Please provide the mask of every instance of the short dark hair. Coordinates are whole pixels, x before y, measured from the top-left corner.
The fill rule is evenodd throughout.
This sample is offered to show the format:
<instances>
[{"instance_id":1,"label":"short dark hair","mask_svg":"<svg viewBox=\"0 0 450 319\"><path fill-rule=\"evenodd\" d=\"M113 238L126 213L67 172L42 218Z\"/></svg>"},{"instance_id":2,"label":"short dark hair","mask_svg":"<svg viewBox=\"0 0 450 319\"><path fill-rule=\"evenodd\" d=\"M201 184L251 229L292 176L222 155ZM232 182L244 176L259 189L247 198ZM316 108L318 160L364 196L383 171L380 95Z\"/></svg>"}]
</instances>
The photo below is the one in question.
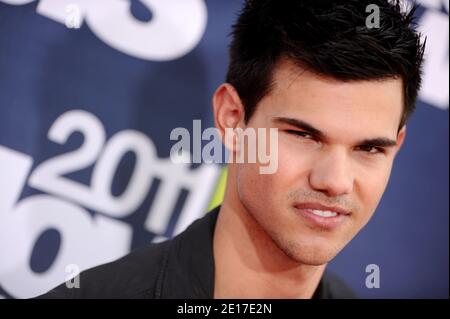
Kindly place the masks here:
<instances>
[{"instance_id":1,"label":"short dark hair","mask_svg":"<svg viewBox=\"0 0 450 319\"><path fill-rule=\"evenodd\" d=\"M373 0L247 0L232 30L232 41L230 47L230 61L226 81L235 87L245 108L245 121L247 122L254 112L257 104L271 89L274 68L281 57L286 57L296 64L316 73L344 81L375 80L400 77L403 81L405 103L400 124L400 129L413 112L422 77L422 65L425 42L417 32L414 17L417 5L413 5L406 11L401 1ZM366 27L366 20L369 15L365 10L369 4L377 5L380 13L379 26L372 28Z\"/></svg>"}]
</instances>

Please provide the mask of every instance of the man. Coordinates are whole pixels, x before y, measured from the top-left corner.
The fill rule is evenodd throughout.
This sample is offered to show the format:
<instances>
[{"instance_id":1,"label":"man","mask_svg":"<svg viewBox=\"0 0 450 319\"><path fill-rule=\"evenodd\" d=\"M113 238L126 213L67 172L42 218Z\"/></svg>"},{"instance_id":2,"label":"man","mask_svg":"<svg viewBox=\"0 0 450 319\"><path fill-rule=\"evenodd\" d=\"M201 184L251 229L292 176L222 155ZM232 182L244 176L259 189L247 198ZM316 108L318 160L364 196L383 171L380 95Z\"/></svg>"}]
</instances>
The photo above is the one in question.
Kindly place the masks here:
<instances>
[{"instance_id":1,"label":"man","mask_svg":"<svg viewBox=\"0 0 450 319\"><path fill-rule=\"evenodd\" d=\"M370 220L387 185L394 159L405 138L407 120L413 111L421 80L421 69L424 46L412 26L414 9L405 13L398 2L383 0L321 0L284 1L272 0L248 0L234 26L227 81L217 89L213 99L215 125L223 137L227 128L238 129L278 128L278 169L272 174L260 174L261 163L231 163L228 168L228 178L223 204L192 225L183 233L171 240L139 249L118 261L81 273L79 289L69 289L63 284L42 297L196 298L345 298L353 296L343 283L325 273L326 266ZM241 136L223 141L234 157L247 150L238 146ZM376 5L379 10L379 24L368 25L368 4Z\"/></svg>"}]
</instances>

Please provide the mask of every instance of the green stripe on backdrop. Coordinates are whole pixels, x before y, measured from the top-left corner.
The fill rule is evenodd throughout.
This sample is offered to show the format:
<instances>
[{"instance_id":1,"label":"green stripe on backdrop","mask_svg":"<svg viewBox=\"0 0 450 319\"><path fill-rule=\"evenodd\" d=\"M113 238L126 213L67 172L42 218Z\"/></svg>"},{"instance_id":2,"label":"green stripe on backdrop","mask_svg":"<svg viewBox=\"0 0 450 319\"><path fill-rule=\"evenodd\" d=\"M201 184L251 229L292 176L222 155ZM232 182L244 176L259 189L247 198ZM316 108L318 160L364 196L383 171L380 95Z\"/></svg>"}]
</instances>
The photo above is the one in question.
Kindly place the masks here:
<instances>
[{"instance_id":1,"label":"green stripe on backdrop","mask_svg":"<svg viewBox=\"0 0 450 319\"><path fill-rule=\"evenodd\" d=\"M220 177L217 184L213 195L209 205L208 210L209 211L221 204L223 200L225 189L227 177L227 166L223 166Z\"/></svg>"}]
</instances>

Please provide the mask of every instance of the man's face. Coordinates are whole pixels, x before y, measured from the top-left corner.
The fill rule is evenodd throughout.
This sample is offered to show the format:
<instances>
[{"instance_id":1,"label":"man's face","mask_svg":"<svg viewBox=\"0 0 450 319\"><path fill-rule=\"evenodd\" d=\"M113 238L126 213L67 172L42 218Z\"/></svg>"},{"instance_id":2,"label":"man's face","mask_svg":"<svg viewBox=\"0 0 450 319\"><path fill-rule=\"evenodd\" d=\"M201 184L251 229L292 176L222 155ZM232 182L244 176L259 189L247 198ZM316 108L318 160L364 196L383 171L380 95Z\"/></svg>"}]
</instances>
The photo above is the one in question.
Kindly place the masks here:
<instances>
[{"instance_id":1,"label":"man's face","mask_svg":"<svg viewBox=\"0 0 450 319\"><path fill-rule=\"evenodd\" d=\"M316 75L298 68L288 61L281 61L274 72L274 85L270 93L261 100L246 127L256 128L278 128L278 170L273 174L260 174L258 164L237 164L237 182L239 198L244 206L282 251L294 260L305 264L318 265L327 263L352 239L371 218L386 187L395 155L404 139L404 130L398 131L402 110L402 81L398 79L346 83Z\"/></svg>"}]
</instances>

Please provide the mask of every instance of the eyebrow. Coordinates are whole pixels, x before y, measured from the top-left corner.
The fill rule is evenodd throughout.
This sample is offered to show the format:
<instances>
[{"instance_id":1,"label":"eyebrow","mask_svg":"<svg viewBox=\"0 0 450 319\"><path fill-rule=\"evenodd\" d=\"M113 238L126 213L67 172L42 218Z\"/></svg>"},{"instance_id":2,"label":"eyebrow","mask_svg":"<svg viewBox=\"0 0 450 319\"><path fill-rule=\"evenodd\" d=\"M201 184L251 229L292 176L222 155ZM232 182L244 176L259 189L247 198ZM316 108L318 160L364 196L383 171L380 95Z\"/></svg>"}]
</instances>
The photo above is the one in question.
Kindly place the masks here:
<instances>
[{"instance_id":1,"label":"eyebrow","mask_svg":"<svg viewBox=\"0 0 450 319\"><path fill-rule=\"evenodd\" d=\"M276 122L290 125L307 132L314 136L318 139L323 141L329 139L326 134L305 121L293 118L279 117L275 117L274 120ZM372 138L360 140L356 145L367 145L386 148L393 147L397 145L397 141L389 138L383 137L375 137L377 138Z\"/></svg>"}]
</instances>

